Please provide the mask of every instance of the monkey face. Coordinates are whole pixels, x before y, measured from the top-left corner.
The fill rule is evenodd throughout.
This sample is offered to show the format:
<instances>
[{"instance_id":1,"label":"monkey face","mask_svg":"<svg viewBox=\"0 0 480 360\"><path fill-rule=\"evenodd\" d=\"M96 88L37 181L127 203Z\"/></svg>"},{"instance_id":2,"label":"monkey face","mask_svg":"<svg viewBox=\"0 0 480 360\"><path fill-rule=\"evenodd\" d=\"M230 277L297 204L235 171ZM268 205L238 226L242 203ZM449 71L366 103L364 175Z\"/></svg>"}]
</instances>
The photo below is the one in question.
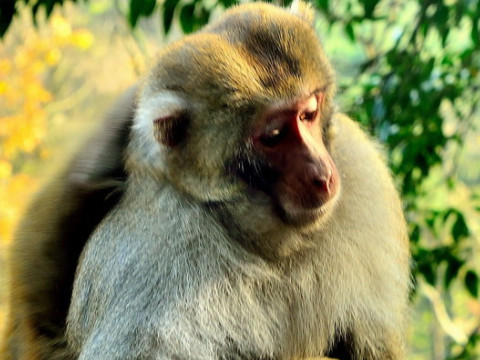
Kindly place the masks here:
<instances>
[{"instance_id":1,"label":"monkey face","mask_svg":"<svg viewBox=\"0 0 480 360\"><path fill-rule=\"evenodd\" d=\"M132 168L139 168L138 162L143 163L186 195L206 203L249 201L268 209L271 215L285 224L300 227L323 218L336 198L340 185L337 169L329 153L330 128L334 88L332 71L311 25L303 19L284 10L261 4L250 11L243 10L240 19L233 10L202 31L169 46L160 54L158 62L143 88L134 127L139 138L134 139L131 153L138 155Z\"/></svg>"},{"instance_id":2,"label":"monkey face","mask_svg":"<svg viewBox=\"0 0 480 360\"><path fill-rule=\"evenodd\" d=\"M272 197L279 215L288 223L299 225L311 222L322 216L330 204L335 199L339 189L339 178L337 169L323 142L321 120L321 108L325 93L321 90L317 90L308 96L287 104L270 109L264 113L252 132L251 139L259 160L256 165L259 171L244 171L241 175L252 187L260 183L260 188ZM249 169L244 164L241 169Z\"/></svg>"}]
</instances>

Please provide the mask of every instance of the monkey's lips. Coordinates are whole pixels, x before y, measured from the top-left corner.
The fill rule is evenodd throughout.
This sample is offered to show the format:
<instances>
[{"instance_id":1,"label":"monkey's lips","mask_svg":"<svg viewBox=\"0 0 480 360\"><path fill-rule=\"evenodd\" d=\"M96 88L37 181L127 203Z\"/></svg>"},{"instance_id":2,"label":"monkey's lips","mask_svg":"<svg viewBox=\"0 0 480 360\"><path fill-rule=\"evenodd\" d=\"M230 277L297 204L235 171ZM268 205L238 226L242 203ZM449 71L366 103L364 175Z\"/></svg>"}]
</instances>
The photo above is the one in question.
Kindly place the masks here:
<instances>
[{"instance_id":1,"label":"monkey's lips","mask_svg":"<svg viewBox=\"0 0 480 360\"><path fill-rule=\"evenodd\" d=\"M339 186L335 186L335 191L329 194L330 195L321 199L314 197L310 197L304 200L297 197L293 199L288 197L285 197L278 199L276 207L280 217L286 224L298 227L306 227L316 223L324 221L332 212L338 200L340 190Z\"/></svg>"}]
</instances>

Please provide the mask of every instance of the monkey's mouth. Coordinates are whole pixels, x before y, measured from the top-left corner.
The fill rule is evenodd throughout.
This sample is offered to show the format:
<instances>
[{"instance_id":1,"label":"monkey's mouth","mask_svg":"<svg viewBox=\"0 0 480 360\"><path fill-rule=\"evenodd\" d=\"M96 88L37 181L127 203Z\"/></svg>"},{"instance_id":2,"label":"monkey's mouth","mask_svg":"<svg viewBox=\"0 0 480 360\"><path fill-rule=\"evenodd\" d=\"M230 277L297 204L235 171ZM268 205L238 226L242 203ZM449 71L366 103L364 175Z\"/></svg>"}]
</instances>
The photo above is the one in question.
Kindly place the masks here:
<instances>
[{"instance_id":1,"label":"monkey's mouth","mask_svg":"<svg viewBox=\"0 0 480 360\"><path fill-rule=\"evenodd\" d=\"M293 186L285 182L277 185L271 195L274 203L275 210L282 221L289 225L299 227L312 225L310 224L325 220L331 212L337 202L340 190L340 183L334 175L329 183L326 191L315 191L318 189L306 186Z\"/></svg>"},{"instance_id":2,"label":"monkey's mouth","mask_svg":"<svg viewBox=\"0 0 480 360\"><path fill-rule=\"evenodd\" d=\"M275 210L280 218L285 224L299 228L305 227L309 227L315 224L321 224L328 218L336 205L339 194L339 188L334 195L325 201L315 203L317 204L308 203L309 206L298 206L298 204L287 201L280 201L276 203Z\"/></svg>"}]
</instances>

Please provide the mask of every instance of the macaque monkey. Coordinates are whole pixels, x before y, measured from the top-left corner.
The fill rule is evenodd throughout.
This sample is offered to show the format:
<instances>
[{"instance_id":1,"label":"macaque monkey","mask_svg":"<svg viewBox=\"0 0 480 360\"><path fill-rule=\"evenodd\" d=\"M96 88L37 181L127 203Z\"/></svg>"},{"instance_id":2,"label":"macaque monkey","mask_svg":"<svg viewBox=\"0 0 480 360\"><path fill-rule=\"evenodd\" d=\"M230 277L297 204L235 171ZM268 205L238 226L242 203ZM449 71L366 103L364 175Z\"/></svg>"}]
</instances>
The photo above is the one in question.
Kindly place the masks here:
<instances>
[{"instance_id":1,"label":"macaque monkey","mask_svg":"<svg viewBox=\"0 0 480 360\"><path fill-rule=\"evenodd\" d=\"M0 360L42 360L69 359L64 335L74 276L78 258L86 241L95 227L112 207L117 203L123 192L123 185L126 176L123 166L123 156L133 115L136 88L132 88L121 97L98 130L80 151L60 177L47 185L36 197L19 227L10 257L10 300L6 328L0 351Z\"/></svg>"},{"instance_id":2,"label":"macaque monkey","mask_svg":"<svg viewBox=\"0 0 480 360\"><path fill-rule=\"evenodd\" d=\"M393 360L406 359L404 342L410 284L408 239L401 204L378 148L351 119L334 111L334 75L313 28L313 11L299 1L290 10L260 3L236 6L201 31L166 47L138 91L130 134L125 154L126 180L112 210L100 210L103 218L84 247L76 272L67 320L68 356L78 360L183 359L219 359L290 360L328 357L342 359ZM100 163L95 160L87 173ZM111 177L103 170L101 179Z\"/></svg>"},{"instance_id":3,"label":"macaque monkey","mask_svg":"<svg viewBox=\"0 0 480 360\"><path fill-rule=\"evenodd\" d=\"M77 271L68 318L67 336L71 349L80 360L107 359L293 359L328 356L343 359L405 359L404 338L409 288L409 248L401 205L382 157L367 136L349 118L333 111L334 75L312 26L312 12L301 2L289 10L256 3L238 6L201 31L165 48L141 88L127 151L126 166L128 177L121 202L102 221L85 247Z\"/></svg>"}]
</instances>

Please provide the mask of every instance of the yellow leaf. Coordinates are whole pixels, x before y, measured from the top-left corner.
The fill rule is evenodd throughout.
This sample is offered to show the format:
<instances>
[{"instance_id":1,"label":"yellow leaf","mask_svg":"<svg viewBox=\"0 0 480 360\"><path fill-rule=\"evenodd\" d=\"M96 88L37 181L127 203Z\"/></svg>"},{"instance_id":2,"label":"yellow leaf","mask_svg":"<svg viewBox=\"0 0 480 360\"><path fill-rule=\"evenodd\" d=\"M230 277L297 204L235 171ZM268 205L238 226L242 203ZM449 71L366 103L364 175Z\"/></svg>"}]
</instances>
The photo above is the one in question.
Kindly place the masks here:
<instances>
[{"instance_id":1,"label":"yellow leaf","mask_svg":"<svg viewBox=\"0 0 480 360\"><path fill-rule=\"evenodd\" d=\"M22 48L15 54L14 61L17 68L23 68L28 66L31 60L27 50Z\"/></svg>"},{"instance_id":2,"label":"yellow leaf","mask_svg":"<svg viewBox=\"0 0 480 360\"><path fill-rule=\"evenodd\" d=\"M6 93L7 91L8 86L6 82L4 81L0 81L0 95L2 95Z\"/></svg>"},{"instance_id":3,"label":"yellow leaf","mask_svg":"<svg viewBox=\"0 0 480 360\"><path fill-rule=\"evenodd\" d=\"M48 50L45 56L45 60L48 65L50 66L54 66L58 64L60 60L62 55L61 51L57 48L53 48L49 50Z\"/></svg>"},{"instance_id":4,"label":"yellow leaf","mask_svg":"<svg viewBox=\"0 0 480 360\"><path fill-rule=\"evenodd\" d=\"M48 159L51 155L51 152L47 149L43 148L45 149L41 149L40 156L41 159L44 160Z\"/></svg>"},{"instance_id":5,"label":"yellow leaf","mask_svg":"<svg viewBox=\"0 0 480 360\"><path fill-rule=\"evenodd\" d=\"M0 179L4 179L10 177L12 173L12 165L7 161L3 159L0 159Z\"/></svg>"},{"instance_id":6,"label":"yellow leaf","mask_svg":"<svg viewBox=\"0 0 480 360\"><path fill-rule=\"evenodd\" d=\"M0 136L6 137L7 136L11 133L13 125L17 123L20 119L20 117L18 116L6 116L4 117L0 117Z\"/></svg>"},{"instance_id":7,"label":"yellow leaf","mask_svg":"<svg viewBox=\"0 0 480 360\"><path fill-rule=\"evenodd\" d=\"M10 74L12 67L11 61L6 59L0 59L0 76L5 76L9 74Z\"/></svg>"},{"instance_id":8,"label":"yellow leaf","mask_svg":"<svg viewBox=\"0 0 480 360\"><path fill-rule=\"evenodd\" d=\"M10 186L11 193L21 193L22 195L26 195L30 194L35 191L37 183L37 181L29 176L25 174L18 174L13 178L11 183Z\"/></svg>"},{"instance_id":9,"label":"yellow leaf","mask_svg":"<svg viewBox=\"0 0 480 360\"><path fill-rule=\"evenodd\" d=\"M51 20L52 29L55 36L62 38L65 38L70 36L72 32L71 26L70 25L66 20L66 19L59 15L54 15Z\"/></svg>"},{"instance_id":10,"label":"yellow leaf","mask_svg":"<svg viewBox=\"0 0 480 360\"><path fill-rule=\"evenodd\" d=\"M0 239L8 244L13 239L13 232L20 218L20 216L29 200L38 187L38 183L27 175L19 174L9 179L0 186Z\"/></svg>"},{"instance_id":11,"label":"yellow leaf","mask_svg":"<svg viewBox=\"0 0 480 360\"><path fill-rule=\"evenodd\" d=\"M82 30L77 30L73 35L72 40L72 44L78 47L83 50L90 48L94 41L94 37L92 33L87 30L81 29Z\"/></svg>"},{"instance_id":12,"label":"yellow leaf","mask_svg":"<svg viewBox=\"0 0 480 360\"><path fill-rule=\"evenodd\" d=\"M24 92L27 99L31 101L40 102L46 102L51 101L52 97L51 93L46 90L41 83L35 82L31 82L27 84L26 84Z\"/></svg>"},{"instance_id":13,"label":"yellow leaf","mask_svg":"<svg viewBox=\"0 0 480 360\"><path fill-rule=\"evenodd\" d=\"M12 234L12 221L3 214L0 213L0 238L4 243L8 244L11 242Z\"/></svg>"}]
</instances>

